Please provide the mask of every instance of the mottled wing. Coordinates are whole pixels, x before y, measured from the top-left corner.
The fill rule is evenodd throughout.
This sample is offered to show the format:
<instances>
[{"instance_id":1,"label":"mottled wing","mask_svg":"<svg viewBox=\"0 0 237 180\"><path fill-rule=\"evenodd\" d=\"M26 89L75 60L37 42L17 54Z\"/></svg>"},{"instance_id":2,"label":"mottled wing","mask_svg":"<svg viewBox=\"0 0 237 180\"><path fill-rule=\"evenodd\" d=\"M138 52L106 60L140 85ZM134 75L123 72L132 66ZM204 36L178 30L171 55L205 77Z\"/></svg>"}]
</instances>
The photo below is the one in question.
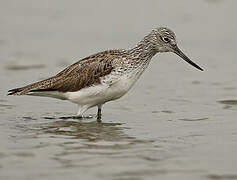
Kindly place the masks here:
<instances>
[{"instance_id":1,"label":"mottled wing","mask_svg":"<svg viewBox=\"0 0 237 180\"><path fill-rule=\"evenodd\" d=\"M105 51L88 57L83 59L68 67L53 77L39 82L34 83L24 87L15 89L9 90L9 95L22 95L26 94L30 92L51 91L68 92L74 92L86 87L101 83L100 82L100 78L109 74L113 69L114 60L122 59L122 51L116 50L112 50L110 51Z\"/></svg>"},{"instance_id":2,"label":"mottled wing","mask_svg":"<svg viewBox=\"0 0 237 180\"><path fill-rule=\"evenodd\" d=\"M100 77L102 77L109 74L113 69L113 61L116 57L113 53L109 52L103 52L103 53L88 57L88 58L84 59L80 62L77 63L66 69L60 73L56 76L63 76L62 80L51 87L50 90L56 90L62 92L74 92L86 87L88 87L92 85L95 85L100 83Z\"/></svg>"}]
</instances>

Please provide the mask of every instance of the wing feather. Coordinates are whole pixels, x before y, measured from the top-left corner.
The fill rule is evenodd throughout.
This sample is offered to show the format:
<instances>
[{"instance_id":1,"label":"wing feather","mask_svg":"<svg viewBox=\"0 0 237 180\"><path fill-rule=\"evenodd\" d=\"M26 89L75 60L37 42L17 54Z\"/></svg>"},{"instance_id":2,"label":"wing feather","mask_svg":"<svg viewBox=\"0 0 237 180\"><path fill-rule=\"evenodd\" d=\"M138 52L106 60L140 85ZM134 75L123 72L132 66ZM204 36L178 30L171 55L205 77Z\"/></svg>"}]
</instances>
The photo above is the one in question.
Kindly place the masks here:
<instances>
[{"instance_id":1,"label":"wing feather","mask_svg":"<svg viewBox=\"0 0 237 180\"><path fill-rule=\"evenodd\" d=\"M109 74L113 69L114 60L117 59L122 58L122 55L124 55L124 51L116 50L112 50L110 51L106 51L90 56L79 61L73 64L62 71L55 76L45 80L34 83L24 87L15 89L9 90L9 95L22 95L26 94L30 92L49 91L70 92L74 92L86 87L100 83L100 78Z\"/></svg>"}]
</instances>

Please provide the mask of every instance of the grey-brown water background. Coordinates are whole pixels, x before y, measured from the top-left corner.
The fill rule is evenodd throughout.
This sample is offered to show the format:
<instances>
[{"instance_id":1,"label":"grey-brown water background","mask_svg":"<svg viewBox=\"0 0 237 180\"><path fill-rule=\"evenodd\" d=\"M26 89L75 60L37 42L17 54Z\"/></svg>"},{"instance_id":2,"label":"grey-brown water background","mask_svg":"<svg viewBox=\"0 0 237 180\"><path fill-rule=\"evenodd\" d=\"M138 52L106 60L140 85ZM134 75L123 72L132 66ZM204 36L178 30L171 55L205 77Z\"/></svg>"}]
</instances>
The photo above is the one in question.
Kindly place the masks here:
<instances>
[{"instance_id":1,"label":"grey-brown water background","mask_svg":"<svg viewBox=\"0 0 237 180\"><path fill-rule=\"evenodd\" d=\"M1 1L0 9L0 85L0 180L17 179L22 180L41 179L45 180L60 179L112 179L117 180L164 179L237 179L237 61L236 56L237 40L236 36L237 28L237 1L231 0L163 1L159 0L133 1L61 1L57 0L47 1L32 1L28 0L14 1ZM68 65L86 56L106 49L123 48L128 48L134 45L153 28L159 26L168 26L176 32L180 48L194 61L204 68L205 72L198 71L173 54L169 53L156 55L147 70L135 86L126 96L119 100L105 105L103 111L103 124L97 124L94 119L81 121L75 120L63 120L58 117L74 115L77 110L77 106L68 102L48 98L30 97L6 97L8 89L20 86L54 75ZM92 109L88 114L95 114L96 109Z\"/></svg>"}]
</instances>

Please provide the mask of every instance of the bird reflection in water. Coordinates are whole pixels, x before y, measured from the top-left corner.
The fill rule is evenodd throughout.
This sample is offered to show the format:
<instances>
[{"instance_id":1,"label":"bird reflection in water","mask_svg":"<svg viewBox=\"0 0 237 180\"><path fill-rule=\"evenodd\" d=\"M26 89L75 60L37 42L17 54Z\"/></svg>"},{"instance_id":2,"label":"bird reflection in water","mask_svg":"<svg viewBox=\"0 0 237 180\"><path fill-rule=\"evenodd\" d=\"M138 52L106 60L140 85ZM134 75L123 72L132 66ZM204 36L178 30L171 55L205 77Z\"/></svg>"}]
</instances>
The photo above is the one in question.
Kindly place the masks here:
<instances>
[{"instance_id":1,"label":"bird reflection in water","mask_svg":"<svg viewBox=\"0 0 237 180\"><path fill-rule=\"evenodd\" d=\"M40 125L40 129L42 129L44 133L51 133L49 134L68 136L72 139L85 139L91 141L98 141L102 140L107 141L118 141L128 139L135 139L131 137L128 137L123 131L129 128L125 127L124 127L122 123L99 123L96 121L91 121L87 122L80 120L82 121L76 121L70 120L66 119L68 120L57 120L52 122L46 123L44 123ZM45 119L50 119L46 117Z\"/></svg>"}]
</instances>

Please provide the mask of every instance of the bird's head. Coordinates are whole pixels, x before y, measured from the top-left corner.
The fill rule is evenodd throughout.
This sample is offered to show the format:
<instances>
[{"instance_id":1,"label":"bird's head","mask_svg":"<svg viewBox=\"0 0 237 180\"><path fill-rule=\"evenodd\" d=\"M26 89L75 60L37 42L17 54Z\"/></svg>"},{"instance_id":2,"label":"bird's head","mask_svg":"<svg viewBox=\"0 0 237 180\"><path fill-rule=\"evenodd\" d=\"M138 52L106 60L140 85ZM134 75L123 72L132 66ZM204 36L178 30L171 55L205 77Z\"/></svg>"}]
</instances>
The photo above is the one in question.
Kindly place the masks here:
<instances>
[{"instance_id":1,"label":"bird's head","mask_svg":"<svg viewBox=\"0 0 237 180\"><path fill-rule=\"evenodd\" d=\"M193 66L202 71L203 71L203 69L193 62L179 49L177 44L176 39L175 33L171 30L165 27L158 27L160 28L153 29L151 33L147 37L150 42L155 50L155 51L160 52L172 52L176 54L182 58L184 60Z\"/></svg>"}]
</instances>

